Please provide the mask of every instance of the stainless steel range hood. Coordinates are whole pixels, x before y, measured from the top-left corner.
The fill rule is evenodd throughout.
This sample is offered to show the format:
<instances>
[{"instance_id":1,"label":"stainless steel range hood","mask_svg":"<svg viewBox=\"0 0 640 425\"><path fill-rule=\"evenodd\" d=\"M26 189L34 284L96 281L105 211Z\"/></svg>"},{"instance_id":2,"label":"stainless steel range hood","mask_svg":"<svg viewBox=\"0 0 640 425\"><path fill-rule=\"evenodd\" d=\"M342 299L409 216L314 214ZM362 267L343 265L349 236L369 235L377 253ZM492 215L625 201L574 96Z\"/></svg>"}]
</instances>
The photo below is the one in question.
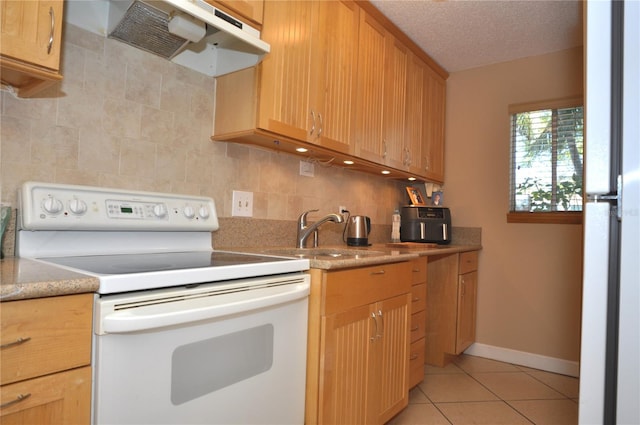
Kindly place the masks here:
<instances>
[{"instance_id":1,"label":"stainless steel range hood","mask_svg":"<svg viewBox=\"0 0 640 425\"><path fill-rule=\"evenodd\" d=\"M270 49L269 45L260 39L260 32L237 18L201 0L72 0L65 3L65 21L95 33L119 40L210 76L221 75L257 64Z\"/></svg>"}]
</instances>

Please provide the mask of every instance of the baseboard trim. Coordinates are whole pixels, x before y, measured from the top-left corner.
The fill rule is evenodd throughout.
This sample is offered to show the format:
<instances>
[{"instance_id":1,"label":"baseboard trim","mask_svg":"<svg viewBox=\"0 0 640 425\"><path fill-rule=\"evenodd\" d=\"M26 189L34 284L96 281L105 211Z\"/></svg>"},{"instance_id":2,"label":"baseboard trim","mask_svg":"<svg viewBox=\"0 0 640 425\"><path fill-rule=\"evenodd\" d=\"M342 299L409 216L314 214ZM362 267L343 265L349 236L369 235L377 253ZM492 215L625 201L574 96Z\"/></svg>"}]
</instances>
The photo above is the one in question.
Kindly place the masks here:
<instances>
[{"instance_id":1,"label":"baseboard trim","mask_svg":"<svg viewBox=\"0 0 640 425\"><path fill-rule=\"evenodd\" d=\"M541 355L478 343L473 343L464 353L466 354L514 364L575 377L579 377L579 362L565 360Z\"/></svg>"}]
</instances>

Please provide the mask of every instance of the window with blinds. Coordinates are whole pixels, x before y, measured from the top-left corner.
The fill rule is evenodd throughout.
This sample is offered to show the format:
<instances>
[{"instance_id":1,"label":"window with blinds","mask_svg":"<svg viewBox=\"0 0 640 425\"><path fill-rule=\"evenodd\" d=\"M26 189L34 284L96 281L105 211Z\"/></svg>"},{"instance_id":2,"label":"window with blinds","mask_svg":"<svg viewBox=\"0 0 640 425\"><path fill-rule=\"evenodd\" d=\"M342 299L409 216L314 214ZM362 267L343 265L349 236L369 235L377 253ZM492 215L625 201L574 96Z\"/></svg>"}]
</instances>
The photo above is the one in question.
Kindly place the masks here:
<instances>
[{"instance_id":1,"label":"window with blinds","mask_svg":"<svg viewBox=\"0 0 640 425\"><path fill-rule=\"evenodd\" d=\"M568 99L531 105L517 105L510 107L511 135L510 213L555 213L582 212L584 125L582 99Z\"/></svg>"}]
</instances>

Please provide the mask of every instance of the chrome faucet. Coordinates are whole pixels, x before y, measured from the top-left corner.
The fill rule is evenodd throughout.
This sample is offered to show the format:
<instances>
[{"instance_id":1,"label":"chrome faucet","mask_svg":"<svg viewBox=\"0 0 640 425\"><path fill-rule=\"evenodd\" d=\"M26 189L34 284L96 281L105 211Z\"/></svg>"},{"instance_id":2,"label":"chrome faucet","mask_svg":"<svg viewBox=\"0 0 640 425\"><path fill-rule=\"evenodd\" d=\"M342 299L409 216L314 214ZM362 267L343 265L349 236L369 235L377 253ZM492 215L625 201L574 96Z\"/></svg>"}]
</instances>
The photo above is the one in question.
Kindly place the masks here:
<instances>
[{"instance_id":1,"label":"chrome faucet","mask_svg":"<svg viewBox=\"0 0 640 425\"><path fill-rule=\"evenodd\" d=\"M313 232L314 234L314 247L318 247L318 227L322 224L328 221L332 221L336 223L341 223L345 220L340 214L328 214L307 227L307 215L310 213L320 211L316 209L303 212L298 219L297 242L297 248L304 248L309 235Z\"/></svg>"}]
</instances>

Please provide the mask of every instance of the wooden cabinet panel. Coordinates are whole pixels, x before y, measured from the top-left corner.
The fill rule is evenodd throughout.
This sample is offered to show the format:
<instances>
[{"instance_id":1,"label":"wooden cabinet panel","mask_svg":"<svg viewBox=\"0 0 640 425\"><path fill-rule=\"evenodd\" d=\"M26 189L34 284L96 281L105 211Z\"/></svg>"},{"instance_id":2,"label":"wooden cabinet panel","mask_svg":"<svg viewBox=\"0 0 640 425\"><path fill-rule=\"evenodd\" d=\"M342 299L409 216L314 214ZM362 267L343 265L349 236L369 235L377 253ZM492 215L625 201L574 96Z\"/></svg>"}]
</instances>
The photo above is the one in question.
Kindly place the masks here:
<instances>
[{"instance_id":1,"label":"wooden cabinet panel","mask_svg":"<svg viewBox=\"0 0 640 425\"><path fill-rule=\"evenodd\" d=\"M62 79L59 70L62 36L63 0L41 0L25 1L1 0L0 5L0 71L2 79L2 85L14 91L21 97L29 97Z\"/></svg>"},{"instance_id":2,"label":"wooden cabinet panel","mask_svg":"<svg viewBox=\"0 0 640 425\"><path fill-rule=\"evenodd\" d=\"M324 335L322 339L324 343L321 347L321 352L326 353L323 359L320 380L319 404L322 408L319 413L318 423L337 424L365 424L366 420L370 394L368 390L371 370L371 345L376 336L374 306L367 305L323 318Z\"/></svg>"},{"instance_id":3,"label":"wooden cabinet panel","mask_svg":"<svg viewBox=\"0 0 640 425\"><path fill-rule=\"evenodd\" d=\"M54 70L58 70L60 60L63 4L63 0L37 0L23 1L3 0L0 4L0 36L2 40L0 51L2 55Z\"/></svg>"},{"instance_id":4,"label":"wooden cabinet panel","mask_svg":"<svg viewBox=\"0 0 640 425\"><path fill-rule=\"evenodd\" d=\"M426 92L424 87L425 81L426 65L416 56L411 54L407 62L406 114L405 123L405 167L418 174L422 174L425 170L422 168L423 120L427 118L423 112L424 106L424 99Z\"/></svg>"},{"instance_id":5,"label":"wooden cabinet panel","mask_svg":"<svg viewBox=\"0 0 640 425\"><path fill-rule=\"evenodd\" d=\"M411 263L411 284L414 285L426 282L427 278L427 257L422 257L411 260L410 265Z\"/></svg>"},{"instance_id":6,"label":"wooden cabinet panel","mask_svg":"<svg viewBox=\"0 0 640 425\"><path fill-rule=\"evenodd\" d=\"M456 346L455 353L460 354L475 341L476 315L477 279L477 272L473 271L459 276L458 301L458 311L456 333Z\"/></svg>"},{"instance_id":7,"label":"wooden cabinet panel","mask_svg":"<svg viewBox=\"0 0 640 425\"><path fill-rule=\"evenodd\" d=\"M411 321L410 330L411 342L413 343L420 339L425 337L426 325L426 310L422 310L411 315Z\"/></svg>"},{"instance_id":8,"label":"wooden cabinet panel","mask_svg":"<svg viewBox=\"0 0 640 425\"><path fill-rule=\"evenodd\" d=\"M84 367L2 386L1 404L5 406L0 412L0 421L3 425L42 424L66 424L71 425L90 424L91 367ZM11 401L21 400L11 404Z\"/></svg>"},{"instance_id":9,"label":"wooden cabinet panel","mask_svg":"<svg viewBox=\"0 0 640 425\"><path fill-rule=\"evenodd\" d=\"M425 362L438 366L444 366L449 362L451 357L461 353L475 341L477 284L477 271L473 271L463 274L459 274L459 270L466 270L470 267L477 267L477 252L454 254L431 257L428 265L427 298L427 326L425 356Z\"/></svg>"},{"instance_id":10,"label":"wooden cabinet panel","mask_svg":"<svg viewBox=\"0 0 640 425\"><path fill-rule=\"evenodd\" d=\"M385 155L383 148L383 124L385 65L387 44L385 28L367 13L361 10L359 30L358 69L356 115L356 152L359 157L379 163L383 163Z\"/></svg>"},{"instance_id":11,"label":"wooden cabinet panel","mask_svg":"<svg viewBox=\"0 0 640 425\"><path fill-rule=\"evenodd\" d=\"M260 66L260 73L261 84L259 84L258 127L303 141L307 141L313 120L310 114L309 105L311 58L311 41L312 29L316 26L312 12L315 2L304 1L267 1L264 6L264 22L261 37L272 45L271 51L264 59Z\"/></svg>"},{"instance_id":12,"label":"wooden cabinet panel","mask_svg":"<svg viewBox=\"0 0 640 425\"><path fill-rule=\"evenodd\" d=\"M62 297L34 299L6 302L0 306L1 324L1 343L3 347L0 353L1 385L84 365L90 363L91 350L92 294L82 294Z\"/></svg>"},{"instance_id":13,"label":"wooden cabinet panel","mask_svg":"<svg viewBox=\"0 0 640 425\"><path fill-rule=\"evenodd\" d=\"M409 295L404 295L379 302L377 306L377 313L380 320L379 353L381 360L373 369L380 373L380 378L373 382L373 393L378 396L378 401L372 396L373 406L377 413L376 423L385 423L406 406L408 402L409 354Z\"/></svg>"},{"instance_id":14,"label":"wooden cabinet panel","mask_svg":"<svg viewBox=\"0 0 640 425\"><path fill-rule=\"evenodd\" d=\"M468 252L460 253L459 259L459 269L458 274L465 274L478 269L478 251L470 251Z\"/></svg>"},{"instance_id":15,"label":"wooden cabinet panel","mask_svg":"<svg viewBox=\"0 0 640 425\"><path fill-rule=\"evenodd\" d=\"M425 73L425 81L424 86L426 93L424 97L423 138L421 167L423 170L421 174L430 179L439 182L444 182L444 143L446 88L446 81L430 69L427 69Z\"/></svg>"},{"instance_id":16,"label":"wooden cabinet panel","mask_svg":"<svg viewBox=\"0 0 640 425\"><path fill-rule=\"evenodd\" d=\"M312 36L318 42L313 45L311 76L311 110L315 117L316 132L311 136L311 142L345 153L354 153L353 136L355 114L352 112L356 96L357 58L359 18L359 7L353 1L321 1L318 5L318 32Z\"/></svg>"},{"instance_id":17,"label":"wooden cabinet panel","mask_svg":"<svg viewBox=\"0 0 640 425\"><path fill-rule=\"evenodd\" d=\"M411 343L410 350L410 364L409 389L417 385L424 380L425 349L425 337Z\"/></svg>"},{"instance_id":18,"label":"wooden cabinet panel","mask_svg":"<svg viewBox=\"0 0 640 425\"><path fill-rule=\"evenodd\" d=\"M385 157L385 163L395 168L405 169L406 159L405 141L404 137L406 92L408 48L395 39L391 34L387 33L387 49L384 96L383 121L383 145Z\"/></svg>"},{"instance_id":19,"label":"wooden cabinet panel","mask_svg":"<svg viewBox=\"0 0 640 425\"><path fill-rule=\"evenodd\" d=\"M421 284L412 286L412 313L419 312L425 310L426 306L426 283Z\"/></svg>"},{"instance_id":20,"label":"wooden cabinet panel","mask_svg":"<svg viewBox=\"0 0 640 425\"><path fill-rule=\"evenodd\" d=\"M391 263L332 272L326 274L323 297L324 303L322 314L329 315L359 306L373 303L379 300L393 297L400 294L411 292L410 275L410 269L408 263Z\"/></svg>"}]
</instances>

